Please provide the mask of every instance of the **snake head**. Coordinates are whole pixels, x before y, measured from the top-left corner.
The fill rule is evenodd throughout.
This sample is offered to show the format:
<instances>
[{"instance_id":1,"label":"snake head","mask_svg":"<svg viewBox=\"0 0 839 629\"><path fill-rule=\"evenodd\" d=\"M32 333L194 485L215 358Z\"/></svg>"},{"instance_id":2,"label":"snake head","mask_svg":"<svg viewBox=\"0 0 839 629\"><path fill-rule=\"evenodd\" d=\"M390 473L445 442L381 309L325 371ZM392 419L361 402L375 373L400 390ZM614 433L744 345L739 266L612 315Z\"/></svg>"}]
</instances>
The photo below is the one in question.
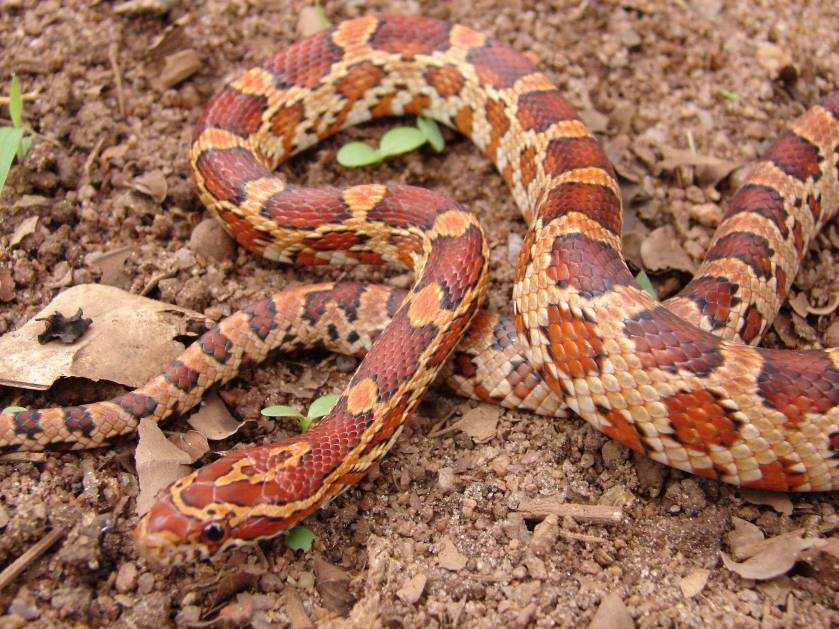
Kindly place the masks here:
<instances>
[{"instance_id":1,"label":"snake head","mask_svg":"<svg viewBox=\"0 0 839 629\"><path fill-rule=\"evenodd\" d=\"M141 553L155 563L170 565L193 559L207 558L226 548L251 543L277 535L316 509L322 502L312 495L311 479L316 477L300 459L312 449L312 444L303 436L285 442L240 450L201 468L173 483L163 491L148 513L143 516L135 531L135 538Z\"/></svg>"}]
</instances>

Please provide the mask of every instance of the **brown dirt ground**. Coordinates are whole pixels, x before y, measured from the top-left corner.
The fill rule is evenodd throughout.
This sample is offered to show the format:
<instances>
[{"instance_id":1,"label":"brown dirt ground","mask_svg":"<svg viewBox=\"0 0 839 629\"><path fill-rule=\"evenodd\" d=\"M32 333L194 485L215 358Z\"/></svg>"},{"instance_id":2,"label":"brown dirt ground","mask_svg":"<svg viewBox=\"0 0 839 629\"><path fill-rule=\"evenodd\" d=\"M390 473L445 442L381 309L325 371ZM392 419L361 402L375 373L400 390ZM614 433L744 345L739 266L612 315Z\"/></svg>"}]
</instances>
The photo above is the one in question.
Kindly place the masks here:
<instances>
[{"instance_id":1,"label":"brown dirt ground","mask_svg":"<svg viewBox=\"0 0 839 629\"><path fill-rule=\"evenodd\" d=\"M131 444L20 462L0 462L0 562L8 564L53 528L69 526L69 534L0 593L0 624L118 624L143 627L198 623L222 616L228 624L297 626L347 619L354 625L569 626L589 623L607 593L617 592L637 625L827 626L838 621L837 566L827 561L800 563L786 575L764 583L742 579L724 568L719 557L734 516L754 522L769 536L800 528L823 537L837 530L836 502L832 496L794 496L791 517L747 502L739 491L636 460L576 419L560 421L503 411L495 438L481 445L460 433L429 438L431 427L476 405L437 390L430 395L390 455L370 477L308 520L317 542L310 553L292 552L279 540L231 553L215 566L199 564L159 573L144 565L130 542L137 488ZM0 1L0 85L16 70L26 92L38 93L24 108L27 122L37 134L31 154L9 177L0 215L0 277L7 286L0 308L0 334L23 324L64 286L99 280L90 255L131 246L127 288L138 293L155 274L171 272L150 296L199 310L217 319L269 291L316 276L381 280L386 274L369 268L311 273L278 268L239 250L233 262L215 263L186 249L191 232L204 216L189 177L186 148L202 105L226 80L297 37L299 2L173 2L167 15L117 15L109 2ZM667 145L744 163L762 151L784 124L839 84L839 13L834 2L727 2L720 0L589 2L456 1L446 2L327 2L331 21L380 10L422 13L466 23L534 55L594 125L622 175L631 201L629 231L674 225L681 245L697 258L713 230L689 219L691 207L729 199L729 185L696 187L690 171L660 172L657 147ZM493 242L491 309L509 308L512 270L508 249L524 226L499 176L470 143L451 134L445 154L415 153L371 169L347 171L335 165L335 150L350 137L378 138L388 124L375 124L346 133L295 159L284 171L296 182L315 185L395 180L441 189L480 214ZM337 390L348 378L347 363L328 356L301 356L246 371L222 393L235 416L252 419L268 403L308 404L310 397ZM526 499L553 493L575 503L621 503L623 523L610 527L562 518L541 528L533 547L534 520L523 520L515 507ZM822 306L837 289L835 221L810 252L794 288ZM800 317L787 307L765 343L778 347L837 342L836 315ZM174 49L192 46L202 61L199 71L170 90L157 87L162 54L150 50L157 37L183 17L186 21L172 37ZM43 395L0 389L0 404L43 405L96 399L114 393L115 386L65 381ZM288 434L293 425L263 421L249 423L219 450ZM169 192L162 204L127 190L132 178L157 169L164 172ZM798 70L774 79L755 51L787 54ZM706 586L693 598L683 596L679 580L699 567L711 571ZM446 570L438 557L447 536L467 559L464 566ZM11 249L8 238L23 219L41 216L36 232ZM655 285L667 295L686 283L685 275L657 275ZM113 50L122 77L125 115L120 110L109 50ZM741 96L735 101L719 96L721 87Z\"/></svg>"}]
</instances>

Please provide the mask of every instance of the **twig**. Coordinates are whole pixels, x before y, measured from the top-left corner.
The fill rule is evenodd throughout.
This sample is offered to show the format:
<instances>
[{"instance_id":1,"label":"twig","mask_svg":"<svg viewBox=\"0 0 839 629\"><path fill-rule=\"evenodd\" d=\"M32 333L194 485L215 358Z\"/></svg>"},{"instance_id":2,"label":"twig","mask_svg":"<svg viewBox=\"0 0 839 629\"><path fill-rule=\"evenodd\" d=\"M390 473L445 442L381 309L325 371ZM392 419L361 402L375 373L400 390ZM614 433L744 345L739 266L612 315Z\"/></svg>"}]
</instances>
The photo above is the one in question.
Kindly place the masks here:
<instances>
[{"instance_id":1,"label":"twig","mask_svg":"<svg viewBox=\"0 0 839 629\"><path fill-rule=\"evenodd\" d=\"M587 534L570 532L570 531L561 530L560 535L564 537L569 539L593 543L606 543L608 540L604 538Z\"/></svg>"},{"instance_id":2,"label":"twig","mask_svg":"<svg viewBox=\"0 0 839 629\"><path fill-rule=\"evenodd\" d=\"M169 278L175 275L175 271L162 271L152 277L146 284L140 293L139 292L140 296L145 296L149 294L158 284L161 280Z\"/></svg>"},{"instance_id":3,"label":"twig","mask_svg":"<svg viewBox=\"0 0 839 629\"><path fill-rule=\"evenodd\" d=\"M605 524L618 524L622 521L623 515L622 510L618 507L606 505L592 505L562 502L558 496L549 496L523 500L518 507L518 511L525 512L529 515L536 518L543 518L550 514L555 514L560 517L568 516L578 521L586 521Z\"/></svg>"},{"instance_id":4,"label":"twig","mask_svg":"<svg viewBox=\"0 0 839 629\"><path fill-rule=\"evenodd\" d=\"M118 46L117 42L112 42L109 47L108 54L113 73L117 95L118 105L121 116L125 119L126 115L125 95L122 78L121 69L118 62Z\"/></svg>"},{"instance_id":5,"label":"twig","mask_svg":"<svg viewBox=\"0 0 839 629\"><path fill-rule=\"evenodd\" d=\"M37 90L25 93L20 96L23 101L34 101L39 95L41 93ZM9 97L5 96L0 96L0 105L8 105L9 101Z\"/></svg>"},{"instance_id":6,"label":"twig","mask_svg":"<svg viewBox=\"0 0 839 629\"><path fill-rule=\"evenodd\" d=\"M66 531L63 527L54 529L26 551L0 573L0 592L15 579L24 570L54 544L66 535Z\"/></svg>"},{"instance_id":7,"label":"twig","mask_svg":"<svg viewBox=\"0 0 839 629\"><path fill-rule=\"evenodd\" d=\"M106 135L102 135L88 156L83 166L83 173L85 178L89 179L91 169L95 160L99 153L106 139Z\"/></svg>"}]
</instances>

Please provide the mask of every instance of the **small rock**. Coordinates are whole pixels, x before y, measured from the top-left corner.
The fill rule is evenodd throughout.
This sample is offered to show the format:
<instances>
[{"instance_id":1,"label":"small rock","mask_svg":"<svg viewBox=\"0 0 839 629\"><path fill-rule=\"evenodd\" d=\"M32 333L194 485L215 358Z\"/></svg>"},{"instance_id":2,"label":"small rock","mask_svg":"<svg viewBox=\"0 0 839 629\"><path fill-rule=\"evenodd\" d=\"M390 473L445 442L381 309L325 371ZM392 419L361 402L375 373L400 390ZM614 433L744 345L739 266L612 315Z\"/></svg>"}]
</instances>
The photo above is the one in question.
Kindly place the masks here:
<instances>
[{"instance_id":1,"label":"small rock","mask_svg":"<svg viewBox=\"0 0 839 629\"><path fill-rule=\"evenodd\" d=\"M115 587L118 592L124 594L133 590L136 586L138 573L136 565L131 562L126 562L119 567L115 581Z\"/></svg>"},{"instance_id":2,"label":"small rock","mask_svg":"<svg viewBox=\"0 0 839 629\"><path fill-rule=\"evenodd\" d=\"M631 629L635 626L633 620L621 598L617 592L612 592L603 599L589 626L589 629Z\"/></svg>"},{"instance_id":3,"label":"small rock","mask_svg":"<svg viewBox=\"0 0 839 629\"><path fill-rule=\"evenodd\" d=\"M459 551L450 537L446 536L440 541L437 559L438 563L442 568L455 572L462 570L466 566L467 558Z\"/></svg>"},{"instance_id":4,"label":"small rock","mask_svg":"<svg viewBox=\"0 0 839 629\"><path fill-rule=\"evenodd\" d=\"M216 261L221 261L233 258L234 248L234 242L217 220L208 218L201 221L193 230L189 242L189 246L195 253Z\"/></svg>"},{"instance_id":5,"label":"small rock","mask_svg":"<svg viewBox=\"0 0 839 629\"><path fill-rule=\"evenodd\" d=\"M537 579L545 580L547 577L547 573L544 561L536 556L529 555L525 558L524 562L531 577Z\"/></svg>"},{"instance_id":6,"label":"small rock","mask_svg":"<svg viewBox=\"0 0 839 629\"><path fill-rule=\"evenodd\" d=\"M723 213L719 206L713 203L704 203L690 206L690 217L703 225L710 227L716 227L722 220Z\"/></svg>"},{"instance_id":7,"label":"small rock","mask_svg":"<svg viewBox=\"0 0 839 629\"><path fill-rule=\"evenodd\" d=\"M445 493L450 493L455 487L455 474L453 469L449 467L444 467L439 469L438 474L438 487Z\"/></svg>"},{"instance_id":8,"label":"small rock","mask_svg":"<svg viewBox=\"0 0 839 629\"><path fill-rule=\"evenodd\" d=\"M322 17L322 13L319 12L319 7L311 6L305 6L300 9L297 26L297 30L301 37L308 37L327 28L329 23L324 24Z\"/></svg>"},{"instance_id":9,"label":"small rock","mask_svg":"<svg viewBox=\"0 0 839 629\"><path fill-rule=\"evenodd\" d=\"M601 454L605 466L609 469L616 469L627 457L628 449L617 441L609 440L601 447Z\"/></svg>"},{"instance_id":10,"label":"small rock","mask_svg":"<svg viewBox=\"0 0 839 629\"><path fill-rule=\"evenodd\" d=\"M758 63L769 72L770 77L774 80L779 78L786 82L794 82L797 78L798 72L789 53L778 46L767 42L759 43L754 55Z\"/></svg>"},{"instance_id":11,"label":"small rock","mask_svg":"<svg viewBox=\"0 0 839 629\"><path fill-rule=\"evenodd\" d=\"M546 518L535 527L529 546L529 550L535 555L539 556L548 554L552 549L558 537L559 533L558 516L555 514L549 514Z\"/></svg>"},{"instance_id":12,"label":"small rock","mask_svg":"<svg viewBox=\"0 0 839 629\"><path fill-rule=\"evenodd\" d=\"M0 269L0 301L5 302L11 302L15 297L15 284L12 275L8 269Z\"/></svg>"},{"instance_id":13,"label":"small rock","mask_svg":"<svg viewBox=\"0 0 839 629\"><path fill-rule=\"evenodd\" d=\"M154 573L146 572L139 576L138 582L138 586L137 590L139 594L148 594L154 589L155 581Z\"/></svg>"},{"instance_id":14,"label":"small rock","mask_svg":"<svg viewBox=\"0 0 839 629\"><path fill-rule=\"evenodd\" d=\"M517 262L518 258L523 242L521 235L512 232L508 235L507 244L508 261L511 265L515 266Z\"/></svg>"},{"instance_id":15,"label":"small rock","mask_svg":"<svg viewBox=\"0 0 839 629\"><path fill-rule=\"evenodd\" d=\"M422 596L427 580L427 576L423 573L419 573L406 582L404 586L398 590L396 594L401 600L407 604L415 604Z\"/></svg>"}]
</instances>

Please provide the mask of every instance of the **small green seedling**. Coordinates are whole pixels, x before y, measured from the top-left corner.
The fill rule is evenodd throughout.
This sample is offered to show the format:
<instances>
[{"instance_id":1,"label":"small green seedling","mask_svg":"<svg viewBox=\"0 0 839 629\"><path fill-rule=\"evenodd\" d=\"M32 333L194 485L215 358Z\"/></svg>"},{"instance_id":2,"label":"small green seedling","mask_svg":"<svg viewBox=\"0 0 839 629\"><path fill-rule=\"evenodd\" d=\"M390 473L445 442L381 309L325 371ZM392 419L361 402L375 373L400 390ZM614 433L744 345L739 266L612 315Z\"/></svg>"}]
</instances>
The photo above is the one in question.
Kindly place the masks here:
<instances>
[{"instance_id":1,"label":"small green seedling","mask_svg":"<svg viewBox=\"0 0 839 629\"><path fill-rule=\"evenodd\" d=\"M293 417L297 419L300 426L301 432L306 432L315 420L319 419L328 414L339 397L337 394L329 394L320 397L313 401L308 410L305 416L298 410L292 407L284 405L277 405L264 408L261 412L262 416L273 417Z\"/></svg>"},{"instance_id":2,"label":"small green seedling","mask_svg":"<svg viewBox=\"0 0 839 629\"><path fill-rule=\"evenodd\" d=\"M312 402L305 416L295 408L284 405L276 405L262 409L261 414L268 417L293 417L297 418L302 432L306 432L315 420L321 418L329 413L340 396L336 394L330 394L319 397ZM309 528L302 524L298 524L284 533L286 544L290 549L307 551L311 549L315 536Z\"/></svg>"},{"instance_id":3,"label":"small green seedling","mask_svg":"<svg viewBox=\"0 0 839 629\"><path fill-rule=\"evenodd\" d=\"M9 414L21 412L26 411L27 409L23 407L17 406L8 406L2 410L3 415L4 414Z\"/></svg>"},{"instance_id":4,"label":"small green seedling","mask_svg":"<svg viewBox=\"0 0 839 629\"><path fill-rule=\"evenodd\" d=\"M18 77L13 73L10 86L8 102L9 115L12 121L12 127L0 127L0 193L2 191L14 157L17 156L19 162L24 159L31 145L32 140L31 136L24 136L24 131L22 125L22 105L23 101Z\"/></svg>"},{"instance_id":5,"label":"small green seedling","mask_svg":"<svg viewBox=\"0 0 839 629\"><path fill-rule=\"evenodd\" d=\"M717 93L722 97L728 100L735 102L740 100L740 96L735 92L720 88Z\"/></svg>"},{"instance_id":6,"label":"small green seedling","mask_svg":"<svg viewBox=\"0 0 839 629\"><path fill-rule=\"evenodd\" d=\"M417 149L425 144L429 144L437 152L441 152L445 147L444 139L435 121L421 116L417 120L415 128L402 126L391 129L384 134L377 149L363 142L355 141L344 145L338 152L336 156L337 161L344 167L360 167L379 163L385 158L406 153Z\"/></svg>"},{"instance_id":7,"label":"small green seedling","mask_svg":"<svg viewBox=\"0 0 839 629\"><path fill-rule=\"evenodd\" d=\"M327 17L323 8L319 0L315 0L315 11L319 19L322 29L326 29L330 28L331 24Z\"/></svg>"},{"instance_id":8,"label":"small green seedling","mask_svg":"<svg viewBox=\"0 0 839 629\"><path fill-rule=\"evenodd\" d=\"M286 545L293 550L309 551L313 544L315 537L312 531L306 525L298 524L284 533Z\"/></svg>"},{"instance_id":9,"label":"small green seedling","mask_svg":"<svg viewBox=\"0 0 839 629\"><path fill-rule=\"evenodd\" d=\"M636 276L635 278L641 288L651 295L654 300L658 300L658 296L657 293L645 271L641 270Z\"/></svg>"}]
</instances>

